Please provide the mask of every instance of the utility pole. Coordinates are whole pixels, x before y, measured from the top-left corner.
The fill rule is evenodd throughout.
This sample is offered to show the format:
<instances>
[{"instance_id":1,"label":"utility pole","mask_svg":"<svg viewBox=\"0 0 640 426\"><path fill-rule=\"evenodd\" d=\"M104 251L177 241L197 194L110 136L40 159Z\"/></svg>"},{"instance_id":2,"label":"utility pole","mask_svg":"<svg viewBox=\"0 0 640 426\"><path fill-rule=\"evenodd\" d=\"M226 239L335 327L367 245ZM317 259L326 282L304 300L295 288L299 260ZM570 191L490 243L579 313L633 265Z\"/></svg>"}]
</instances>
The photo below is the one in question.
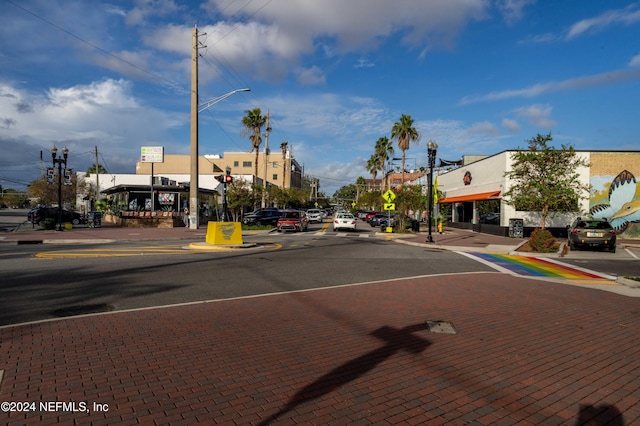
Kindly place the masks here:
<instances>
[{"instance_id":1,"label":"utility pole","mask_svg":"<svg viewBox=\"0 0 640 426\"><path fill-rule=\"evenodd\" d=\"M199 185L198 164L199 159L198 152L198 29L196 25L192 31L192 56L191 79L191 111L190 134L190 184L189 197L190 201L189 206L189 227L192 229L198 229L199 223L198 189Z\"/></svg>"},{"instance_id":2,"label":"utility pole","mask_svg":"<svg viewBox=\"0 0 640 426\"><path fill-rule=\"evenodd\" d=\"M99 199L99 170L98 153L98 149L96 145L95 147L95 162L96 180L95 199L96 203ZM94 204L93 209L94 210L96 210Z\"/></svg>"}]
</instances>

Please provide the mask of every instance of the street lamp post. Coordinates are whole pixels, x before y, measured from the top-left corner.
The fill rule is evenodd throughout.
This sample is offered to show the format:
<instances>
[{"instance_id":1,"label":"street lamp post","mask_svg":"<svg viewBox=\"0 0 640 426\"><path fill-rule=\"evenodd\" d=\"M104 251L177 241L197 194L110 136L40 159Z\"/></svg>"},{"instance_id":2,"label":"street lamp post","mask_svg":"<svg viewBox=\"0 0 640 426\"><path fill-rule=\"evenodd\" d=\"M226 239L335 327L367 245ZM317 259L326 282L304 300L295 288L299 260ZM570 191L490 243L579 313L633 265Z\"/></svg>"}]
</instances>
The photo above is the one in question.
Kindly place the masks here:
<instances>
[{"instance_id":1,"label":"street lamp post","mask_svg":"<svg viewBox=\"0 0 640 426\"><path fill-rule=\"evenodd\" d=\"M246 92L251 90L249 88L237 89L218 97L203 103L197 105L197 69L194 76L196 83L192 89L191 128L190 163L191 161L190 172L190 188L189 195L190 201L189 212L190 216L189 225L190 229L198 229L199 223L199 208L198 203L199 197L198 193L199 181L198 160L199 162L198 145L199 141L198 130L198 114L203 111L238 92Z\"/></svg>"},{"instance_id":2,"label":"street lamp post","mask_svg":"<svg viewBox=\"0 0 640 426\"><path fill-rule=\"evenodd\" d=\"M68 156L68 150L65 146L62 150L62 157L57 157L58 150L54 145L51 149L52 158L53 166L58 165L58 215L56 229L58 231L63 231L62 224L62 181L63 177L62 166L64 164L66 169L67 160Z\"/></svg>"},{"instance_id":3,"label":"street lamp post","mask_svg":"<svg viewBox=\"0 0 640 426\"><path fill-rule=\"evenodd\" d=\"M433 242L432 231L433 209L433 173L437 149L438 145L430 140L427 144L428 153L429 175L428 186L429 190L428 199L428 237L427 242Z\"/></svg>"}]
</instances>

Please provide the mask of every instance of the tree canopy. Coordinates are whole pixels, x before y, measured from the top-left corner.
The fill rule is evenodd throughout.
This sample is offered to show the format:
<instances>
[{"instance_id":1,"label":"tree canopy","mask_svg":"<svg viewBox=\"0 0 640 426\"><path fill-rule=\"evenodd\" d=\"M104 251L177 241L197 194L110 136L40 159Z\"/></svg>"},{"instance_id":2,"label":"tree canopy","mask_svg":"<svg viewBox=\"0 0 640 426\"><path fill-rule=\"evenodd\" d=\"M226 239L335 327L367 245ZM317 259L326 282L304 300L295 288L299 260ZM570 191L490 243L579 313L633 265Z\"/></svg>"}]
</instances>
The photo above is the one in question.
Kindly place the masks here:
<instances>
[{"instance_id":1,"label":"tree canopy","mask_svg":"<svg viewBox=\"0 0 640 426\"><path fill-rule=\"evenodd\" d=\"M512 155L513 164L505 176L512 180L513 184L503 195L504 201L518 210L541 212L541 228L546 229L546 221L549 216L556 213L578 212L579 200L588 196L589 186L580 182L578 168L590 166L587 161L577 156L574 147L562 145L560 149L556 149L547 144L553 140L550 133L546 135L538 135L528 141L528 150L519 150Z\"/></svg>"}]
</instances>

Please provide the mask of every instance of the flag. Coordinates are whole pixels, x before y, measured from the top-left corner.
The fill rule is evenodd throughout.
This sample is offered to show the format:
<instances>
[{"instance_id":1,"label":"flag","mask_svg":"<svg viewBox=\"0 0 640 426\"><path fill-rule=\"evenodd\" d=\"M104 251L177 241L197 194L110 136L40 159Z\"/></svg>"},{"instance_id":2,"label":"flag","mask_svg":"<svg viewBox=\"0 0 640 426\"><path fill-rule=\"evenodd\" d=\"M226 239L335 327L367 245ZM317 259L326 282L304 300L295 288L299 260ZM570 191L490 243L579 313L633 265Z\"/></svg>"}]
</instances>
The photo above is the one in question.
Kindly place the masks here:
<instances>
[{"instance_id":1,"label":"flag","mask_svg":"<svg viewBox=\"0 0 640 426\"><path fill-rule=\"evenodd\" d=\"M435 206L438 202L438 177L436 174L435 180L433 184L433 200Z\"/></svg>"}]
</instances>

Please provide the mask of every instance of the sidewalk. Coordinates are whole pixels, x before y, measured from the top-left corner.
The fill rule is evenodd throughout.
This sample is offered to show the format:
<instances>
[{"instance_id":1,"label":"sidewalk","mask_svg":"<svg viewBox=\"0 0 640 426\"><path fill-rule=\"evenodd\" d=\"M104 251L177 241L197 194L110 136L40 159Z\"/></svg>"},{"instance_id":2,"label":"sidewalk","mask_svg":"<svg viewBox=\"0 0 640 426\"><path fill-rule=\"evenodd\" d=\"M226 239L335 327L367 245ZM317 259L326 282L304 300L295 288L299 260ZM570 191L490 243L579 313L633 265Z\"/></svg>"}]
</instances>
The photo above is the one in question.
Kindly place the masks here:
<instances>
[{"instance_id":1,"label":"sidewalk","mask_svg":"<svg viewBox=\"0 0 640 426\"><path fill-rule=\"evenodd\" d=\"M422 277L259 296L72 317L58 320L0 327L0 422L8 425L39 424L116 424L325 425L462 424L491 425L536 424L632 424L640 422L640 331L637 326L637 299L602 291L494 273ZM205 230L112 228L103 227L24 236L24 241L39 241L40 235L76 241L169 238L204 239ZM453 230L437 237L449 247L485 247L507 245L501 237L469 234L465 231ZM409 237L409 242L423 244L426 233Z\"/></svg>"}]
</instances>

